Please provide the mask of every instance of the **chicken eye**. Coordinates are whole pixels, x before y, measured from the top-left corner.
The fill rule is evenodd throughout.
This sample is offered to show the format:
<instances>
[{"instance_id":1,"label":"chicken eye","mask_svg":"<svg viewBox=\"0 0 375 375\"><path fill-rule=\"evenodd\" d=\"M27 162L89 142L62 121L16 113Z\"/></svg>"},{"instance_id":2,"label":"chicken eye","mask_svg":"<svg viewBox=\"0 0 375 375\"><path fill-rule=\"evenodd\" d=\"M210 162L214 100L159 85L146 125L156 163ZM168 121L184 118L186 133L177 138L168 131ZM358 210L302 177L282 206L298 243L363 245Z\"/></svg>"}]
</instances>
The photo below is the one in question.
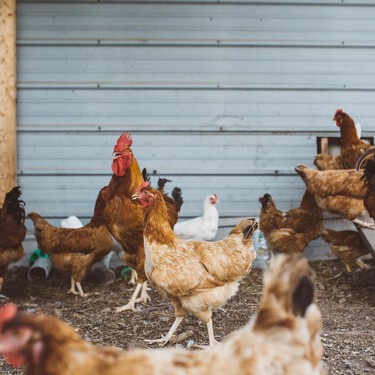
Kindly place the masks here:
<instances>
[{"instance_id":1,"label":"chicken eye","mask_svg":"<svg viewBox=\"0 0 375 375\"><path fill-rule=\"evenodd\" d=\"M22 331L21 329L17 329L12 332L12 336L16 338L20 338L22 335Z\"/></svg>"}]
</instances>

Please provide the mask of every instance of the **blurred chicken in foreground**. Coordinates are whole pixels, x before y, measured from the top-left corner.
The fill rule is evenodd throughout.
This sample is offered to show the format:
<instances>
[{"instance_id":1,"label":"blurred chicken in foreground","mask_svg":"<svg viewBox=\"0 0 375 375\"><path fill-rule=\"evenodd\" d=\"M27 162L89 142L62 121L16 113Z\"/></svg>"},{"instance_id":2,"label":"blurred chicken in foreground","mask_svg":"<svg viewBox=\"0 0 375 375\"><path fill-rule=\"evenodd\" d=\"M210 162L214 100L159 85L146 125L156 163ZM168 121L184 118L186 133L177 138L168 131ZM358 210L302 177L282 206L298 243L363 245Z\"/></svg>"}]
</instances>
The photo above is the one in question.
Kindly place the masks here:
<instances>
[{"instance_id":1,"label":"blurred chicken in foreground","mask_svg":"<svg viewBox=\"0 0 375 375\"><path fill-rule=\"evenodd\" d=\"M374 224L369 222L370 218L364 204L364 199L367 189L362 181L363 171L357 171L353 169L343 170L334 170L320 171L311 169L301 164L296 166L295 170L300 175L306 186L309 192L313 195L318 206L329 212L341 215L359 225L363 227L374 228Z\"/></svg>"},{"instance_id":2,"label":"blurred chicken in foreground","mask_svg":"<svg viewBox=\"0 0 375 375\"><path fill-rule=\"evenodd\" d=\"M20 187L16 185L10 192L6 193L2 207L0 210L0 293L3 285L4 278L8 265L21 259L24 254L24 251L22 243L26 235L26 228L24 224L26 215L24 207L25 203L24 201L19 199L21 195Z\"/></svg>"},{"instance_id":3,"label":"blurred chicken in foreground","mask_svg":"<svg viewBox=\"0 0 375 375\"><path fill-rule=\"evenodd\" d=\"M343 260L346 266L346 270L350 273L353 266L355 264L362 269L368 269L369 267L360 260L358 258L365 255L369 253L369 251L362 239L360 235L357 231L346 230L340 231L336 231L328 229L324 229L322 232L322 237L327 243L331 243L331 249L334 255Z\"/></svg>"},{"instance_id":4,"label":"blurred chicken in foreground","mask_svg":"<svg viewBox=\"0 0 375 375\"><path fill-rule=\"evenodd\" d=\"M53 317L19 312L14 305L5 305L0 310L0 354L4 356L9 363L26 369L26 375L117 375L121 374L134 375L140 374L157 375L163 374L200 375L224 374L231 375L314 375L323 374L322 365L322 347L320 339L321 321L320 313L314 302L315 294L310 270L307 261L296 255L289 257L280 254L275 260L272 271L266 274L260 306L251 323L228 336L221 344L203 351L190 351L182 349L168 348L153 350L135 350L123 351L108 347L95 346L83 340L72 327Z\"/></svg>"},{"instance_id":5,"label":"blurred chicken in foreground","mask_svg":"<svg viewBox=\"0 0 375 375\"><path fill-rule=\"evenodd\" d=\"M180 237L187 240L191 240L206 241L213 240L218 230L219 224L219 214L217 209L215 205L220 203L217 194L211 194L204 199L203 206L203 216L180 222L176 223L174 227L174 232Z\"/></svg>"},{"instance_id":6,"label":"blurred chicken in foreground","mask_svg":"<svg viewBox=\"0 0 375 375\"><path fill-rule=\"evenodd\" d=\"M262 205L259 224L260 228L263 232L270 249L274 253L302 253L304 249L310 241L319 237L323 228L323 214L322 209L318 207L313 196L306 190L302 198L299 208L292 209L284 213L277 209L276 205L271 196L267 194L258 199Z\"/></svg>"},{"instance_id":7,"label":"blurred chicken in foreground","mask_svg":"<svg viewBox=\"0 0 375 375\"><path fill-rule=\"evenodd\" d=\"M186 241L178 237L169 226L167 208L162 195L159 191L149 186L149 182L144 182L136 191L132 198L139 201L140 205L145 209L144 238L144 244L146 260L145 265L145 271L148 279L158 290L161 294L171 299L175 312L175 321L166 336L160 339L147 341L154 342L167 343L182 321L184 316L190 313L206 324L208 332L210 345L217 343L214 337L212 321L212 311L220 307L237 292L239 281L251 271L252 263L256 256L251 238L258 225L255 219L246 219L241 221L229 234L224 240L215 242L195 241Z\"/></svg>"}]
</instances>

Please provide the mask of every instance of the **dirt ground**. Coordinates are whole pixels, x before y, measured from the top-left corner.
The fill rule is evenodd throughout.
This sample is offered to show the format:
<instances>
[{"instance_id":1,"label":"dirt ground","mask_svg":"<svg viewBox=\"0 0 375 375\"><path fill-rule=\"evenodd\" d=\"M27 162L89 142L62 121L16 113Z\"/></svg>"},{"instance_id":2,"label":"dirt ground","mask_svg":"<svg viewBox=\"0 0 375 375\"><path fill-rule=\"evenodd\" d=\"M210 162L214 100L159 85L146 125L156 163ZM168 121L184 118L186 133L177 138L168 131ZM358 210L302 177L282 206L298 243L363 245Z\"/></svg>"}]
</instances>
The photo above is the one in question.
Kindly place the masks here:
<instances>
[{"instance_id":1,"label":"dirt ground","mask_svg":"<svg viewBox=\"0 0 375 375\"><path fill-rule=\"evenodd\" d=\"M137 346L146 348L150 347L142 340L157 338L166 333L174 319L170 304L151 289L149 293L153 301L146 306L138 305L138 314L129 311L115 314L113 309L127 302L133 289L120 275L114 284L108 285L98 285L88 279L83 282L84 291L91 293L87 299L82 299L66 293L70 285L68 275L54 271L47 281L39 284L28 282L25 269L18 269L9 273L2 292L25 311L46 313L57 317L76 327L84 339L94 344L109 345L125 348ZM343 264L339 261L324 261L311 263L317 275L318 304L323 316L323 327L322 338L324 349L324 361L328 369L328 374L360 374L375 373L375 299L365 284L371 283L375 287L375 280L369 282L367 275L361 272L353 277L346 274ZM219 341L232 331L244 325L257 308L262 288L262 271L256 268L242 283L239 292L221 309L215 313L213 318L216 337ZM181 324L178 334L188 331L188 337L176 344L193 349L208 344L206 326L189 317ZM12 369L0 359L0 374L23 374L22 370Z\"/></svg>"}]
</instances>

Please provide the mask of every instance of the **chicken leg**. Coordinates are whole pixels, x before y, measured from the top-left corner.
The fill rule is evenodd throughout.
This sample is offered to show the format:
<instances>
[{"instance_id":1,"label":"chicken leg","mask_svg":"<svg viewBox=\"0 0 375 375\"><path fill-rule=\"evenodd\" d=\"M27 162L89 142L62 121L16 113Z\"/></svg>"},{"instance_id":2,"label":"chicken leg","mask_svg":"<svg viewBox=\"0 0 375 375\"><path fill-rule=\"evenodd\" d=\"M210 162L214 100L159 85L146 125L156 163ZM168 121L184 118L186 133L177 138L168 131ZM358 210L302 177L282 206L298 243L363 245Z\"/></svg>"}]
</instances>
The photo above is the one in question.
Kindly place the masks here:
<instances>
[{"instance_id":1,"label":"chicken leg","mask_svg":"<svg viewBox=\"0 0 375 375\"><path fill-rule=\"evenodd\" d=\"M219 342L215 339L213 329L212 319L211 318L207 324L207 327L209 339L209 346L213 346L218 344Z\"/></svg>"},{"instance_id":2,"label":"chicken leg","mask_svg":"<svg viewBox=\"0 0 375 375\"><path fill-rule=\"evenodd\" d=\"M146 281L142 283L137 283L137 285L135 289L131 298L127 304L120 307L116 308L115 313L121 312L127 310L131 310L135 312L137 312L134 305L137 302L146 303L151 300L147 292L147 281ZM137 299L140 290L141 290L141 294L140 298Z\"/></svg>"},{"instance_id":3,"label":"chicken leg","mask_svg":"<svg viewBox=\"0 0 375 375\"><path fill-rule=\"evenodd\" d=\"M353 220L353 223L365 228L372 229L374 230L375 228L375 224L373 223L369 223L364 221L357 218Z\"/></svg>"},{"instance_id":4,"label":"chicken leg","mask_svg":"<svg viewBox=\"0 0 375 375\"><path fill-rule=\"evenodd\" d=\"M151 299L148 294L147 292L149 289L147 287L147 281L145 281L142 285L142 287L141 294L139 298L134 301L137 303L148 303L146 302L151 301Z\"/></svg>"},{"instance_id":5,"label":"chicken leg","mask_svg":"<svg viewBox=\"0 0 375 375\"><path fill-rule=\"evenodd\" d=\"M174 322L170 329L166 335L159 339L151 340L146 339L145 341L149 343L163 343L164 345L168 343L168 342L172 337L174 333L175 332L182 321L183 319L183 317L176 317Z\"/></svg>"},{"instance_id":6,"label":"chicken leg","mask_svg":"<svg viewBox=\"0 0 375 375\"><path fill-rule=\"evenodd\" d=\"M71 287L69 291L68 290L68 294L71 293L75 295L79 295L78 294L82 297L85 298L89 295L85 293L84 293L80 282L76 282L73 278L72 276L71 278ZM75 286L76 287L77 285L77 290L76 290Z\"/></svg>"}]
</instances>

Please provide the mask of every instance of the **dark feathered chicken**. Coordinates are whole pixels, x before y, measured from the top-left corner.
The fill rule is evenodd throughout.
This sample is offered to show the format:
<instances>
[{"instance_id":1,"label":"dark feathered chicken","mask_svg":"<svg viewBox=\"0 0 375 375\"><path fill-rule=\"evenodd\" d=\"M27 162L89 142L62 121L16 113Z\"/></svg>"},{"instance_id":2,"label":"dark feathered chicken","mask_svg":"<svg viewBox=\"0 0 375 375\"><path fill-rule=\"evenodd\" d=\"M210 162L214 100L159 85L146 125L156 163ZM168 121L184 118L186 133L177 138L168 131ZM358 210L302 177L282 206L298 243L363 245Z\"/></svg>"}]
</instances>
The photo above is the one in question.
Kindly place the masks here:
<instances>
[{"instance_id":1,"label":"dark feathered chicken","mask_svg":"<svg viewBox=\"0 0 375 375\"><path fill-rule=\"evenodd\" d=\"M16 186L11 191L6 194L2 207L0 210L0 292L2 287L6 270L10 263L20 260L24 254L24 251L22 243L26 234L26 228L24 224L25 220L25 210L24 208L25 202L19 199L21 195L20 187Z\"/></svg>"}]
</instances>

